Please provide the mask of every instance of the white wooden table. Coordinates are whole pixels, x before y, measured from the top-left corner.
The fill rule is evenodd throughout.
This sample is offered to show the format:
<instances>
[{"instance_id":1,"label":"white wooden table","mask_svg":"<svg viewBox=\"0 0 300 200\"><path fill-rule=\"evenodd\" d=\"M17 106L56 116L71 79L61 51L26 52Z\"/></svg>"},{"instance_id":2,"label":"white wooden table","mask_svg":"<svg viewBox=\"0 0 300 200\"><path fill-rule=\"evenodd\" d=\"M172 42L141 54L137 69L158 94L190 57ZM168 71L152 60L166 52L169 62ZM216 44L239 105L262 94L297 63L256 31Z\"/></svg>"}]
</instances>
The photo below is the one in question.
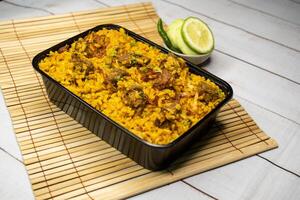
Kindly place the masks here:
<instances>
[{"instance_id":1,"label":"white wooden table","mask_svg":"<svg viewBox=\"0 0 300 200\"><path fill-rule=\"evenodd\" d=\"M155 0L153 3L159 15L167 24L177 18L183 18L189 16L196 16L206 21L213 31L216 41L216 49L213 54L210 63L204 68L228 81L234 88L234 98L238 99L262 129L269 135L277 140L279 144L279 148L226 166L197 175L134 197L131 199L277 199L300 199L300 73L300 0L217 0L211 1L197 0L183 1ZM0 199L34 199L29 181L12 127L8 111L0 93ZM0 2L0 20L16 19L57 14L139 2L139 0L120 0L116 1L102 0L47 0L41 1L35 0L5 0Z\"/></svg>"}]
</instances>

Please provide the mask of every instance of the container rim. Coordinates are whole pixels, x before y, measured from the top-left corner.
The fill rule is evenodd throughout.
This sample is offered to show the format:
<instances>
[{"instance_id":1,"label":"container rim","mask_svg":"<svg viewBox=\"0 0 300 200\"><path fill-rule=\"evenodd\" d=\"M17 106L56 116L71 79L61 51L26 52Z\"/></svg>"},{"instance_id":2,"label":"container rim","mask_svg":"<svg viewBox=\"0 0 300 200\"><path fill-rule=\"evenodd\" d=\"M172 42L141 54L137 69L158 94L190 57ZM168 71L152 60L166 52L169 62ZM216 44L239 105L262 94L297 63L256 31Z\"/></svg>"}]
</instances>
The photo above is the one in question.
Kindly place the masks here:
<instances>
[{"instance_id":1,"label":"container rim","mask_svg":"<svg viewBox=\"0 0 300 200\"><path fill-rule=\"evenodd\" d=\"M184 60L189 68L199 73L203 76L209 79L219 86L225 94L225 99L223 100L213 109L195 124L173 141L167 144L154 144L146 141L136 135L123 126L93 107L85 101L78 96L73 93L55 80L39 68L38 63L43 59L48 56L51 51L56 51L67 44L71 44L80 38L84 37L91 32L96 31L103 29L112 29L117 30L121 28L125 30L126 34L127 34L137 40L148 44L160 50L164 53L172 53L174 56L179 57L167 49L139 35L121 26L114 24L103 24L87 30L57 44L39 53L33 58L32 63L33 68L39 73L46 78L51 81L56 85L75 98L89 108L98 114L106 120L113 124L132 137L148 146L161 149L169 148L175 145L185 138L185 137L210 116L216 112L232 98L233 94L233 90L231 86L225 81L209 72L202 69L198 67L184 58L180 57Z\"/></svg>"}]
</instances>

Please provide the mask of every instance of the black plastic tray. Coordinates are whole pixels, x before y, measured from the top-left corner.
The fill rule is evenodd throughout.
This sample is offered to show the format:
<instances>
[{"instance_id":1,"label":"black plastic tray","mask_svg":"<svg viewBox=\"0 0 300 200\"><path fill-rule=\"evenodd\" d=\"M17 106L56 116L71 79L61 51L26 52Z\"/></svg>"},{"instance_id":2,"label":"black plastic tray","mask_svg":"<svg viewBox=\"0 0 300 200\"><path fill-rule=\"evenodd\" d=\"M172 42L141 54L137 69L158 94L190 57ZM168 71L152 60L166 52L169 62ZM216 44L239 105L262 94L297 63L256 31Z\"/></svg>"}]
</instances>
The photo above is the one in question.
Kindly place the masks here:
<instances>
[{"instance_id":1,"label":"black plastic tray","mask_svg":"<svg viewBox=\"0 0 300 200\"><path fill-rule=\"evenodd\" d=\"M160 49L163 53L168 53L168 50L120 26L112 24L103 24L95 27L60 43L40 53L34 57L32 64L35 70L41 74L50 100L61 109L92 132L111 145L144 167L153 170L161 169L167 166L175 159L179 157L181 152L186 148L201 135L205 133L210 124L214 121L219 110L222 106L232 98L233 92L231 86L223 80L208 72L198 67L187 61L186 62L191 72L205 77L209 79L219 86L224 91L226 98L201 120L173 142L166 145L158 145L147 142L137 136L102 113L74 94L45 73L39 69L38 63L48 55L50 51L56 51L67 44L71 44L80 38L84 37L91 32L100 30L104 28L109 29L118 29L123 28L128 35L138 40Z\"/></svg>"}]
</instances>

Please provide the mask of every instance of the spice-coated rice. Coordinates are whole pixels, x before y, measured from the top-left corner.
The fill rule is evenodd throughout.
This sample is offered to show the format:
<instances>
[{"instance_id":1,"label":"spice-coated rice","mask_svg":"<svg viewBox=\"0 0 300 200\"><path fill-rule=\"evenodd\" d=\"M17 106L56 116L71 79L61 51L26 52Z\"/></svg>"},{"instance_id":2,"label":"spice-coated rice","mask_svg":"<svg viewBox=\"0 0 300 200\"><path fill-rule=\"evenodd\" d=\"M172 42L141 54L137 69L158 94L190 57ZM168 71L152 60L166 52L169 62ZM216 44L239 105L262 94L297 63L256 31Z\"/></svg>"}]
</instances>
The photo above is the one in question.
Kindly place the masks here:
<instances>
[{"instance_id":1,"label":"spice-coated rice","mask_svg":"<svg viewBox=\"0 0 300 200\"><path fill-rule=\"evenodd\" d=\"M184 60L171 54L165 54L158 49L142 42L137 41L126 34L124 30L110 30L104 29L99 31L89 33L85 38L81 38L70 46L61 47L57 52L52 52L38 64L40 69L85 101L144 140L156 144L168 144L180 136L201 119L226 97L217 85L201 76L190 73Z\"/></svg>"}]
</instances>

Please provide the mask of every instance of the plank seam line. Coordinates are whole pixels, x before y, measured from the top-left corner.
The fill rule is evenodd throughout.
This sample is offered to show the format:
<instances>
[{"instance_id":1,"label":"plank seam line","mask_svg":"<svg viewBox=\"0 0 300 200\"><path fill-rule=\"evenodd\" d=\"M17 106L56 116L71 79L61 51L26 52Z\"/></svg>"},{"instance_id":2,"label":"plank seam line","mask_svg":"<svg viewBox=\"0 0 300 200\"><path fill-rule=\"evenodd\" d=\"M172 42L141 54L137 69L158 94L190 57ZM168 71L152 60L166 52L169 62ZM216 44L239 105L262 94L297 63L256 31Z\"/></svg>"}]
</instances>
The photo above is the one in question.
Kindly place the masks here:
<instances>
[{"instance_id":1,"label":"plank seam line","mask_svg":"<svg viewBox=\"0 0 300 200\"><path fill-rule=\"evenodd\" d=\"M24 8L37 10L45 12L51 15L56 15L52 12L47 10L47 9L35 7L23 5L12 2L5 0L3 0L4 3L12 5L18 7Z\"/></svg>"},{"instance_id":2,"label":"plank seam line","mask_svg":"<svg viewBox=\"0 0 300 200\"><path fill-rule=\"evenodd\" d=\"M205 195L214 200L219 200L217 198L210 194L194 186L186 181L182 179L180 181L192 188L197 191Z\"/></svg>"},{"instance_id":3,"label":"plank seam line","mask_svg":"<svg viewBox=\"0 0 300 200\"><path fill-rule=\"evenodd\" d=\"M104 7L109 7L111 6L99 0L93 0L96 2L101 5L106 6Z\"/></svg>"},{"instance_id":4,"label":"plank seam line","mask_svg":"<svg viewBox=\"0 0 300 200\"><path fill-rule=\"evenodd\" d=\"M297 4L300 4L300 2L299 2L295 0L288 0L290 1Z\"/></svg>"},{"instance_id":5,"label":"plank seam line","mask_svg":"<svg viewBox=\"0 0 300 200\"><path fill-rule=\"evenodd\" d=\"M237 2L233 0L226 0L232 3L240 6L243 7L253 10L257 11L258 12L262 13L269 16L276 18L289 23L295 25L300 26L300 24L296 23L281 17L265 11L252 7L242 3Z\"/></svg>"},{"instance_id":6,"label":"plank seam line","mask_svg":"<svg viewBox=\"0 0 300 200\"><path fill-rule=\"evenodd\" d=\"M243 59L242 59L230 54L218 49L214 49L218 52L222 54L235 59L252 66L256 68L269 73L284 79L288 81L292 82L298 85L300 85L300 83L299 82L292 79L286 77L277 73L271 71L262 67L247 61Z\"/></svg>"},{"instance_id":7,"label":"plank seam line","mask_svg":"<svg viewBox=\"0 0 300 200\"><path fill-rule=\"evenodd\" d=\"M248 100L248 99L235 94L235 96L248 102L249 103L250 103L263 109L264 110L272 113L285 119L298 125L300 125L300 123L294 120L287 117L284 117L286 116L280 114L265 107L253 102L254 101Z\"/></svg>"},{"instance_id":8,"label":"plank seam line","mask_svg":"<svg viewBox=\"0 0 300 200\"><path fill-rule=\"evenodd\" d=\"M25 24L33 22L33 23L47 21L48 25L50 23L51 25L51 21L60 20L63 18L64 19L68 19L69 17L65 15L68 13L64 14L48 16L35 17L30 19L24 20L15 20L15 24ZM82 16L98 14L100 10L103 14L103 8L98 8L100 9L96 9L87 11L82 11L76 12L77 17L78 16ZM109 13L110 16L111 15L119 14L119 13L123 14L122 10L121 9L122 6L115 6L117 7L117 11L115 8L109 7L112 9L106 10L104 12L112 12L114 13ZM134 4L130 4L130 9L140 9L140 3L132 3ZM0 25L0 27L10 25L8 24L3 24L5 25ZM105 14L105 16L109 15L106 13Z\"/></svg>"},{"instance_id":9,"label":"plank seam line","mask_svg":"<svg viewBox=\"0 0 300 200\"><path fill-rule=\"evenodd\" d=\"M164 2L181 8L188 11L205 17L220 23L237 29L247 33L249 34L257 37L271 42L283 47L287 48L296 52L300 52L300 50L294 48L279 42L273 40L260 35L256 34L238 26L234 25L218 19L216 19L207 15L191 9L184 6L180 4L172 2L168 0L159 0Z\"/></svg>"},{"instance_id":10,"label":"plank seam line","mask_svg":"<svg viewBox=\"0 0 300 200\"><path fill-rule=\"evenodd\" d=\"M0 147L0 151L1 150L5 153L7 154L12 158L16 160L22 164L24 166L25 166L23 162L16 157L6 150L4 148Z\"/></svg>"},{"instance_id":11,"label":"plank seam line","mask_svg":"<svg viewBox=\"0 0 300 200\"><path fill-rule=\"evenodd\" d=\"M263 159L273 165L291 174L296 176L296 177L300 178L300 175L295 172L294 172L283 167L279 165L265 157L259 154L256 154L256 156L262 159Z\"/></svg>"}]
</instances>

